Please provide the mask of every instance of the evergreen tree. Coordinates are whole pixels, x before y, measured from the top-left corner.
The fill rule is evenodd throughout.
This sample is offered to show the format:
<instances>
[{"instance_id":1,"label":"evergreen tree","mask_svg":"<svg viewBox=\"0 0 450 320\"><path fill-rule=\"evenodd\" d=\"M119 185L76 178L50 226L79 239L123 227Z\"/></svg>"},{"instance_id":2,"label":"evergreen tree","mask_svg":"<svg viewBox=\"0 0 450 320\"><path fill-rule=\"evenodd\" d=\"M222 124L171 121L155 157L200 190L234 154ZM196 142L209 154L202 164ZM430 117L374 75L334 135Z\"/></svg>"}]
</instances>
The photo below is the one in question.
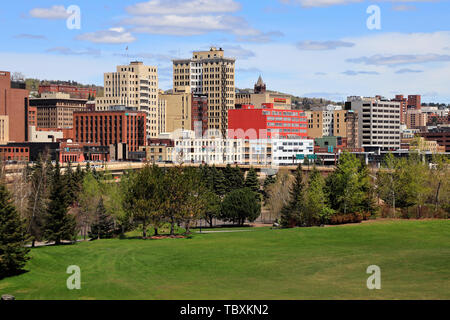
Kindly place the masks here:
<instances>
[{"instance_id":1,"label":"evergreen tree","mask_svg":"<svg viewBox=\"0 0 450 320\"><path fill-rule=\"evenodd\" d=\"M266 203L269 196L268 192L269 186L270 186L275 183L276 183L276 179L277 179L276 175L274 176L267 176L265 180L264 179L263 190L263 194L264 202Z\"/></svg>"},{"instance_id":2,"label":"evergreen tree","mask_svg":"<svg viewBox=\"0 0 450 320\"><path fill-rule=\"evenodd\" d=\"M234 190L225 196L221 206L221 219L225 221L229 221L243 225L245 222L247 220L251 222L255 221L261 214L261 206L260 201L257 200L253 191L248 188Z\"/></svg>"},{"instance_id":3,"label":"evergreen tree","mask_svg":"<svg viewBox=\"0 0 450 320\"><path fill-rule=\"evenodd\" d=\"M61 174L59 163L57 162L53 172L52 183L50 192L49 203L47 210L44 235L45 239L49 241L54 241L56 245L60 245L62 240L73 240L76 232L76 222L73 216L68 214L68 196L66 183Z\"/></svg>"},{"instance_id":4,"label":"evergreen tree","mask_svg":"<svg viewBox=\"0 0 450 320\"><path fill-rule=\"evenodd\" d=\"M30 250L24 246L27 240L25 227L18 214L13 204L13 202L4 184L0 182L0 279L12 275L17 274L25 265L28 259L27 255Z\"/></svg>"},{"instance_id":5,"label":"evergreen tree","mask_svg":"<svg viewBox=\"0 0 450 320\"><path fill-rule=\"evenodd\" d=\"M77 178L73 170L72 171L72 166L70 162L67 164L67 168L66 171L64 175L64 179L66 183L67 187L67 197L69 205L70 206L72 206L77 200L78 194L80 190L80 186L78 184Z\"/></svg>"},{"instance_id":6,"label":"evergreen tree","mask_svg":"<svg viewBox=\"0 0 450 320\"><path fill-rule=\"evenodd\" d=\"M31 237L32 243L32 247L34 247L36 241L41 241L43 233L44 219L46 213L47 201L47 191L48 185L47 173L41 156L39 157L34 167L30 176L30 195L28 199L28 205L26 217L26 224L27 232Z\"/></svg>"},{"instance_id":7,"label":"evergreen tree","mask_svg":"<svg viewBox=\"0 0 450 320\"><path fill-rule=\"evenodd\" d=\"M246 176L244 187L251 189L254 192L259 194L260 192L260 185L257 172L256 171L252 166L251 168L247 174L247 178Z\"/></svg>"},{"instance_id":8,"label":"evergreen tree","mask_svg":"<svg viewBox=\"0 0 450 320\"><path fill-rule=\"evenodd\" d=\"M223 197L226 193L227 188L226 184L226 180L223 171L218 169L214 166L211 169L212 174L213 178L213 189L216 194L220 197Z\"/></svg>"},{"instance_id":9,"label":"evergreen tree","mask_svg":"<svg viewBox=\"0 0 450 320\"><path fill-rule=\"evenodd\" d=\"M96 209L96 222L91 226L91 230L89 234L90 239L91 238L104 239L112 237L114 232L114 223L112 217L108 215L108 214L104 205L103 197L101 197L99 201L98 205Z\"/></svg>"},{"instance_id":10,"label":"evergreen tree","mask_svg":"<svg viewBox=\"0 0 450 320\"><path fill-rule=\"evenodd\" d=\"M281 214L281 222L283 226L288 227L297 226L300 222L302 211L304 207L305 201L305 186L303 180L303 171L302 166L303 165L299 164L295 172L295 179L290 191L290 200L289 204L282 209Z\"/></svg>"},{"instance_id":11,"label":"evergreen tree","mask_svg":"<svg viewBox=\"0 0 450 320\"><path fill-rule=\"evenodd\" d=\"M309 177L308 186L305 196L305 206L303 211L301 215L301 219L300 224L303 226L312 226L321 224L325 224L330 217L329 215L330 211L327 207L327 200L326 195L324 191L325 187L325 181L318 170L314 167Z\"/></svg>"}]
</instances>

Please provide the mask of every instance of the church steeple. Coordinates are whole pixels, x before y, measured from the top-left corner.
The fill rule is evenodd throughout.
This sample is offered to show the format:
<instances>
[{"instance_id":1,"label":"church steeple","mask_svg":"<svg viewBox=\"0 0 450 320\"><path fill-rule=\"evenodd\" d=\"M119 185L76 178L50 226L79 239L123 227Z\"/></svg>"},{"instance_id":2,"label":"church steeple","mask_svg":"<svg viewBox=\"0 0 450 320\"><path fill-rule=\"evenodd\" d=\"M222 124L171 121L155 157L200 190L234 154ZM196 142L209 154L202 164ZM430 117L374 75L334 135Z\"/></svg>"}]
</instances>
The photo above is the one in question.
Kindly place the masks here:
<instances>
[{"instance_id":1,"label":"church steeple","mask_svg":"<svg viewBox=\"0 0 450 320\"><path fill-rule=\"evenodd\" d=\"M262 76L260 75L256 84L255 83L254 92L257 94L261 93L265 93L266 91L266 85L263 81Z\"/></svg>"}]
</instances>

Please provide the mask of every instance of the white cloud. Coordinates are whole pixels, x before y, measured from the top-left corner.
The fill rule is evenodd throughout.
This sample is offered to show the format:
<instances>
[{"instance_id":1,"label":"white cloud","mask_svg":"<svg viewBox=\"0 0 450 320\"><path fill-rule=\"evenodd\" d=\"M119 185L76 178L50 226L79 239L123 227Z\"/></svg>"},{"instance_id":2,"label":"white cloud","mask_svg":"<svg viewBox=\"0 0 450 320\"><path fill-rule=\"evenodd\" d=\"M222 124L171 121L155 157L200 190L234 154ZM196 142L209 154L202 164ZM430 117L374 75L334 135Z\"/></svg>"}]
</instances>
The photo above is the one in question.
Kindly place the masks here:
<instances>
[{"instance_id":1,"label":"white cloud","mask_svg":"<svg viewBox=\"0 0 450 320\"><path fill-rule=\"evenodd\" d=\"M42 19L58 20L63 19L67 19L70 15L66 10L64 6L62 5L55 5L50 8L36 8L32 9L29 13L31 17Z\"/></svg>"},{"instance_id":2,"label":"white cloud","mask_svg":"<svg viewBox=\"0 0 450 320\"><path fill-rule=\"evenodd\" d=\"M350 76L365 75L379 75L379 73L375 71L360 71L348 70L344 72L342 72L342 74Z\"/></svg>"},{"instance_id":3,"label":"white cloud","mask_svg":"<svg viewBox=\"0 0 450 320\"><path fill-rule=\"evenodd\" d=\"M20 39L37 40L46 40L47 38L47 37L43 35L25 34L20 34L13 37L16 39Z\"/></svg>"},{"instance_id":4,"label":"white cloud","mask_svg":"<svg viewBox=\"0 0 450 320\"><path fill-rule=\"evenodd\" d=\"M240 59L245 60L250 58L255 57L255 53L253 51L245 49L241 46L240 45L236 46L224 46L224 51L226 51L227 55L228 56L233 57L237 59Z\"/></svg>"},{"instance_id":5,"label":"white cloud","mask_svg":"<svg viewBox=\"0 0 450 320\"><path fill-rule=\"evenodd\" d=\"M47 52L54 53L58 53L64 55L82 55L99 56L101 55L101 51L96 49L89 48L84 50L74 50L70 48L66 47L53 47L55 48L48 49Z\"/></svg>"},{"instance_id":6,"label":"white cloud","mask_svg":"<svg viewBox=\"0 0 450 320\"><path fill-rule=\"evenodd\" d=\"M126 8L127 12L133 15L188 15L194 14L217 13L229 13L238 11L241 9L241 5L237 2L233 0L151 0L151 1L139 3Z\"/></svg>"},{"instance_id":7,"label":"white cloud","mask_svg":"<svg viewBox=\"0 0 450 320\"><path fill-rule=\"evenodd\" d=\"M354 43L342 41L304 41L297 43L297 48L301 50L309 50L316 51L327 50L333 50L342 47L353 47Z\"/></svg>"},{"instance_id":8,"label":"white cloud","mask_svg":"<svg viewBox=\"0 0 450 320\"><path fill-rule=\"evenodd\" d=\"M392 7L392 10L397 11L412 11L417 10L417 7L412 5L397 5Z\"/></svg>"},{"instance_id":9,"label":"white cloud","mask_svg":"<svg viewBox=\"0 0 450 320\"><path fill-rule=\"evenodd\" d=\"M241 10L241 4L234 0L151 0L151 1L139 3L128 7L126 9L130 16L121 20L120 25L125 26L132 32L163 35L188 36L201 35L213 32L223 32L235 35L237 41L254 42L270 42L275 38L284 35L278 31L264 32L251 27L248 23L246 19L231 14Z\"/></svg>"},{"instance_id":10,"label":"white cloud","mask_svg":"<svg viewBox=\"0 0 450 320\"><path fill-rule=\"evenodd\" d=\"M126 31L122 28L111 28L111 29L82 34L76 37L77 40L87 41L95 43L116 44L130 43L136 41L136 39L131 33Z\"/></svg>"},{"instance_id":11,"label":"white cloud","mask_svg":"<svg viewBox=\"0 0 450 320\"><path fill-rule=\"evenodd\" d=\"M405 69L400 69L395 72L397 74L414 73L421 73L424 71L418 70L409 69L407 68L403 68Z\"/></svg>"},{"instance_id":12,"label":"white cloud","mask_svg":"<svg viewBox=\"0 0 450 320\"><path fill-rule=\"evenodd\" d=\"M366 0L280 0L280 2L287 4L299 4L303 7L307 8L320 7L326 7L338 5L346 5L356 3L361 3ZM399 2L436 2L440 0L375 0L378 2L394 2L392 3ZM367 2L373 2L372 0Z\"/></svg>"},{"instance_id":13,"label":"white cloud","mask_svg":"<svg viewBox=\"0 0 450 320\"><path fill-rule=\"evenodd\" d=\"M338 41L354 43L353 47L344 50L326 51L299 50L291 44L279 43L275 46L268 44L247 44L246 49L256 52L256 56L243 61L238 61L241 68L262 68L269 89L301 95L305 93L338 92L344 95L358 95L371 96L379 94L390 98L393 90L406 94L422 94L432 91L436 91L440 101L450 102L450 89L448 85L450 70L450 61L437 61L433 63L425 62L432 57L442 57L434 60L444 60L442 56L450 55L447 48L450 41L450 32L446 31L425 33L373 33L366 36L342 38ZM346 60L364 57L370 58L377 55L383 57L416 56L427 56L429 59L419 58L410 64L400 64L400 69L391 64L366 64L362 60L359 65ZM238 74L236 79L238 87L250 87L254 81ZM424 72L408 72L404 70L398 73L401 69L406 69ZM397 63L406 61L400 59ZM360 73L362 71L370 74Z\"/></svg>"},{"instance_id":14,"label":"white cloud","mask_svg":"<svg viewBox=\"0 0 450 320\"><path fill-rule=\"evenodd\" d=\"M358 63L362 63L368 65L394 66L412 64L419 64L433 62L446 62L450 61L450 55L430 54L420 55L408 54L403 55L372 55L374 56L347 59L347 62Z\"/></svg>"}]
</instances>

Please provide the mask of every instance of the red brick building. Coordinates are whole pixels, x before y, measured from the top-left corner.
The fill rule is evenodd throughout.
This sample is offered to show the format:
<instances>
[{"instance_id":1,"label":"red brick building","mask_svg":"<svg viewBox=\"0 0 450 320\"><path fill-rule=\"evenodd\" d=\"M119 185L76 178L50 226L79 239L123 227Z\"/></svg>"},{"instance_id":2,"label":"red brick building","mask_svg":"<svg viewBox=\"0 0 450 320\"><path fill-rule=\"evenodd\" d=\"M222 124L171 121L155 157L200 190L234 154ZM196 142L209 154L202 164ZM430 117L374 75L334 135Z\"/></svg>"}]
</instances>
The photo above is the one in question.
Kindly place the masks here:
<instances>
[{"instance_id":1,"label":"red brick building","mask_svg":"<svg viewBox=\"0 0 450 320\"><path fill-rule=\"evenodd\" d=\"M261 109L251 105L243 105L241 109L228 110L228 137L232 139L236 138L241 139L260 139L283 138L307 138L307 134L308 122L306 114L302 111L298 110L288 110L274 109L272 104L263 104Z\"/></svg>"},{"instance_id":2,"label":"red brick building","mask_svg":"<svg viewBox=\"0 0 450 320\"><path fill-rule=\"evenodd\" d=\"M74 138L75 142L88 144L95 143L103 146L116 145L121 143L126 144L129 152L133 152L138 151L140 146L146 146L146 115L144 112L124 111L109 111L87 112L74 112L73 116Z\"/></svg>"},{"instance_id":3,"label":"red brick building","mask_svg":"<svg viewBox=\"0 0 450 320\"><path fill-rule=\"evenodd\" d=\"M196 136L200 136L200 126L201 128L201 134L203 137L208 129L208 95L192 95L192 123L191 130L196 132Z\"/></svg>"},{"instance_id":4,"label":"red brick building","mask_svg":"<svg viewBox=\"0 0 450 320\"><path fill-rule=\"evenodd\" d=\"M397 95L394 97L396 98L391 101L399 102L400 104L400 123L402 124L406 124L406 117L408 104L408 100L406 97L405 99L403 95Z\"/></svg>"},{"instance_id":5,"label":"red brick building","mask_svg":"<svg viewBox=\"0 0 450 320\"><path fill-rule=\"evenodd\" d=\"M17 147L9 145L5 146L0 146L0 160L3 161L24 161L28 162L30 159L30 151L28 147L19 146Z\"/></svg>"},{"instance_id":6,"label":"red brick building","mask_svg":"<svg viewBox=\"0 0 450 320\"><path fill-rule=\"evenodd\" d=\"M420 110L421 108L421 95L409 95L408 98L408 108L414 108L412 109Z\"/></svg>"},{"instance_id":7,"label":"red brick building","mask_svg":"<svg viewBox=\"0 0 450 320\"><path fill-rule=\"evenodd\" d=\"M445 147L445 152L450 152L450 129L446 128L442 128L440 129L434 130L430 132L422 133L420 133L420 136L425 138L426 140L431 141L435 141L441 146Z\"/></svg>"},{"instance_id":8,"label":"red brick building","mask_svg":"<svg viewBox=\"0 0 450 320\"><path fill-rule=\"evenodd\" d=\"M59 155L59 161L62 163L69 163L67 162L76 163L88 161L103 161L108 162L110 159L109 148L100 146L99 144L88 144L78 143L62 142L60 146Z\"/></svg>"},{"instance_id":9,"label":"red brick building","mask_svg":"<svg viewBox=\"0 0 450 320\"><path fill-rule=\"evenodd\" d=\"M10 72L0 71L0 115L5 115L9 117L9 140L16 142L24 142L28 140L28 110L29 104L28 99L29 95L29 91L25 89L25 83L17 83L11 81Z\"/></svg>"},{"instance_id":10,"label":"red brick building","mask_svg":"<svg viewBox=\"0 0 450 320\"><path fill-rule=\"evenodd\" d=\"M28 109L28 127L33 126L37 127L37 107L33 107L31 105Z\"/></svg>"},{"instance_id":11,"label":"red brick building","mask_svg":"<svg viewBox=\"0 0 450 320\"><path fill-rule=\"evenodd\" d=\"M78 99L83 99L88 100L89 98L94 99L96 96L97 91L93 88L80 88L75 86L65 85L49 84L51 85L40 85L39 88L39 94L46 93L53 93L58 92L70 94L71 98Z\"/></svg>"}]
</instances>

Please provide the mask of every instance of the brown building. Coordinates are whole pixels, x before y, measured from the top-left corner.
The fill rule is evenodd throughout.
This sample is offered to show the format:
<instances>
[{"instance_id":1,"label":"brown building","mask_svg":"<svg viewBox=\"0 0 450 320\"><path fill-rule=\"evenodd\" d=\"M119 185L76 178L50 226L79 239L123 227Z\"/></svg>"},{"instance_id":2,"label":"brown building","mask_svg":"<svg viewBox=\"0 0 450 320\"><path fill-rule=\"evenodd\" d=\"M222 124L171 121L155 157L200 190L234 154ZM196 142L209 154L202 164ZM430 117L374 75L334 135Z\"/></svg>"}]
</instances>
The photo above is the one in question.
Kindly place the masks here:
<instances>
[{"instance_id":1,"label":"brown building","mask_svg":"<svg viewBox=\"0 0 450 320\"><path fill-rule=\"evenodd\" d=\"M347 128L346 131L347 144L347 148L358 148L359 133L358 124L358 113L352 110L348 110L345 115Z\"/></svg>"},{"instance_id":2,"label":"brown building","mask_svg":"<svg viewBox=\"0 0 450 320\"><path fill-rule=\"evenodd\" d=\"M69 94L71 98L88 100L89 99L95 99L97 93L95 88L90 87L86 88L82 88L76 86L68 85L48 84L44 84L39 86L39 94L41 95L44 93L64 93Z\"/></svg>"},{"instance_id":3,"label":"brown building","mask_svg":"<svg viewBox=\"0 0 450 320\"><path fill-rule=\"evenodd\" d=\"M405 99L403 95L396 95L394 100L393 98L392 101L401 103L400 104L400 123L402 124L406 124L406 116L408 105L408 100L406 97Z\"/></svg>"},{"instance_id":4,"label":"brown building","mask_svg":"<svg viewBox=\"0 0 450 320\"><path fill-rule=\"evenodd\" d=\"M153 163L172 162L172 158L174 145L174 141L169 139L148 139L148 145L144 147L140 147L140 150L146 152L146 160Z\"/></svg>"},{"instance_id":5,"label":"brown building","mask_svg":"<svg viewBox=\"0 0 450 320\"><path fill-rule=\"evenodd\" d=\"M409 110L407 113L406 120L406 124L408 129L418 129L423 128L427 126L427 122L428 116L426 113L423 113L419 110Z\"/></svg>"},{"instance_id":6,"label":"brown building","mask_svg":"<svg viewBox=\"0 0 450 320\"><path fill-rule=\"evenodd\" d=\"M32 126L36 127L37 125L37 107L32 107L30 106L28 110L28 127L32 127Z\"/></svg>"},{"instance_id":7,"label":"brown building","mask_svg":"<svg viewBox=\"0 0 450 320\"><path fill-rule=\"evenodd\" d=\"M28 140L28 109L29 105L28 101L29 91L25 89L25 83L19 83L11 81L10 72L0 71L0 116L8 116L9 128L9 141L24 142Z\"/></svg>"},{"instance_id":8,"label":"brown building","mask_svg":"<svg viewBox=\"0 0 450 320\"><path fill-rule=\"evenodd\" d=\"M263 81L261 76L259 76L258 80L254 87L254 93L256 94L265 93L266 91L266 85Z\"/></svg>"},{"instance_id":9,"label":"brown building","mask_svg":"<svg viewBox=\"0 0 450 320\"><path fill-rule=\"evenodd\" d=\"M198 137L205 136L208 129L208 95L193 95L192 100L192 125L191 130L195 132L197 138Z\"/></svg>"},{"instance_id":10,"label":"brown building","mask_svg":"<svg viewBox=\"0 0 450 320\"><path fill-rule=\"evenodd\" d=\"M408 98L408 108L419 110L421 109L421 95L409 95Z\"/></svg>"},{"instance_id":11,"label":"brown building","mask_svg":"<svg viewBox=\"0 0 450 320\"><path fill-rule=\"evenodd\" d=\"M442 128L434 130L430 132L424 133L420 133L420 136L425 138L426 140L431 141L435 141L441 146L445 147L445 152L450 152L450 128L446 127L448 128Z\"/></svg>"},{"instance_id":12,"label":"brown building","mask_svg":"<svg viewBox=\"0 0 450 320\"><path fill-rule=\"evenodd\" d=\"M97 143L103 146L122 144L126 144L129 152L139 151L139 147L146 145L146 113L133 111L121 110L123 111L108 111L86 112L74 112L73 117L74 134L75 142L80 143Z\"/></svg>"},{"instance_id":13,"label":"brown building","mask_svg":"<svg viewBox=\"0 0 450 320\"><path fill-rule=\"evenodd\" d=\"M68 94L60 93L53 93L49 94L42 94L42 98L30 99L30 107L37 107L37 127L46 128L50 128L69 129L73 127L73 113L76 111L86 111L86 104L87 100L79 99L72 99Z\"/></svg>"}]
</instances>

